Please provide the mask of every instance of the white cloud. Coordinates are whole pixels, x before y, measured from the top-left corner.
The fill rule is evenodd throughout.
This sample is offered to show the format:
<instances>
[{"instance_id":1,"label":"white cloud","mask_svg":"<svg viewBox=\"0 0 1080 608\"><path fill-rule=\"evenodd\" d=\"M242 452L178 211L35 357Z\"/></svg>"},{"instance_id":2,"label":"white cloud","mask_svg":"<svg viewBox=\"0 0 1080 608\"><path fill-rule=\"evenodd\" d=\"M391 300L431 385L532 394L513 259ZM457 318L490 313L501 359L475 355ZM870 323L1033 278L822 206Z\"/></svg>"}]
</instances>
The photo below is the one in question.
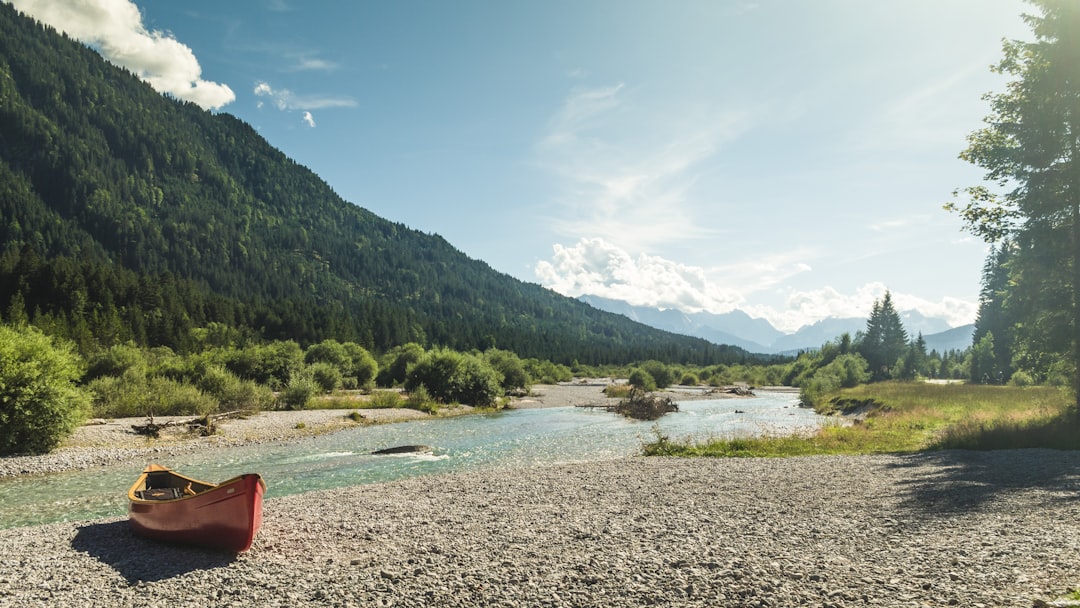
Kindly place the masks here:
<instances>
[{"instance_id":1,"label":"white cloud","mask_svg":"<svg viewBox=\"0 0 1080 608\"><path fill-rule=\"evenodd\" d=\"M625 301L634 305L676 309L694 312L705 310L716 312L730 311L743 301L740 294L732 290L726 290L711 282L703 269L644 254L633 257L624 250L600 238L582 238L573 248L555 244L552 261L540 261L534 269L542 284L560 293L572 297L588 294Z\"/></svg>"},{"instance_id":2,"label":"white cloud","mask_svg":"<svg viewBox=\"0 0 1080 608\"><path fill-rule=\"evenodd\" d=\"M303 111L303 120L309 127L314 128L316 124L310 111Z\"/></svg>"},{"instance_id":3,"label":"white cloud","mask_svg":"<svg viewBox=\"0 0 1080 608\"><path fill-rule=\"evenodd\" d=\"M783 309L765 305L749 305L740 307L751 316L768 319L778 330L792 333L801 327L829 317L845 318L868 317L875 301L882 299L888 288L884 283L872 282L863 285L851 293L842 293L829 286L807 291L792 291L787 295ZM928 317L944 319L949 325L955 327L974 322L978 304L947 296L936 303L913 295L892 291L891 295L896 309L902 311L915 310Z\"/></svg>"},{"instance_id":4,"label":"white cloud","mask_svg":"<svg viewBox=\"0 0 1080 608\"><path fill-rule=\"evenodd\" d=\"M753 302L755 294L762 294L797 274L811 271L810 265L803 260L811 253L804 251L794 251L705 269L642 253L635 257L623 249L601 238L583 238L574 246L555 245L552 260L538 262L534 270L541 284L569 297L592 295L624 301L634 305L694 312L725 313L737 308L756 318L765 318L779 330L791 333L802 327L829 317L847 318L868 316L875 300L881 300L888 288L879 282L866 283L849 294L827 286L815 290L789 291L780 307ZM973 322L978 305L949 296L935 302L908 294L891 292L897 310L916 310L928 317L942 318L954 327Z\"/></svg>"},{"instance_id":5,"label":"white cloud","mask_svg":"<svg viewBox=\"0 0 1080 608\"><path fill-rule=\"evenodd\" d=\"M312 110L345 107L354 107L358 104L353 98L346 96L336 96L298 95L288 89L276 89L266 82L258 82L252 92L258 97L265 97L270 99L274 106L283 111L298 110Z\"/></svg>"},{"instance_id":6,"label":"white cloud","mask_svg":"<svg viewBox=\"0 0 1080 608\"><path fill-rule=\"evenodd\" d=\"M13 0L13 5L25 13L66 33L70 36L93 46L109 61L132 71L158 91L180 99L193 102L204 108L217 109L235 100L235 94L227 85L203 80L199 63L191 49L167 33L158 31L149 31L144 27L138 7L129 0Z\"/></svg>"}]
</instances>

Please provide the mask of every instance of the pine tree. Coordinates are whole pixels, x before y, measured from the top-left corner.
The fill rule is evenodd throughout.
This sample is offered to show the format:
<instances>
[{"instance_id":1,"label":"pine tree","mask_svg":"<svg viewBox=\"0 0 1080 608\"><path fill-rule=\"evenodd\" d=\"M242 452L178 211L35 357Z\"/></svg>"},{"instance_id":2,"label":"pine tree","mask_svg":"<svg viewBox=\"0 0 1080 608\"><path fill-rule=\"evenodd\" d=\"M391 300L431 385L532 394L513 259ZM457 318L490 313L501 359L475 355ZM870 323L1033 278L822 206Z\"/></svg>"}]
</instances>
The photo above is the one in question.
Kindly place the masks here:
<instances>
[{"instance_id":1,"label":"pine tree","mask_svg":"<svg viewBox=\"0 0 1080 608\"><path fill-rule=\"evenodd\" d=\"M907 334L899 315L893 305L890 292L887 290L881 302L875 300L867 325L866 331L859 344L858 351L868 362L872 380L877 381L893 377L893 369L907 349Z\"/></svg>"},{"instance_id":2,"label":"pine tree","mask_svg":"<svg viewBox=\"0 0 1080 608\"><path fill-rule=\"evenodd\" d=\"M1015 258L1010 267L1010 305L1021 320L1013 339L1015 358L1037 373L1063 360L1071 364L1074 393L1080 399L1080 238L1080 83L1076 67L1080 51L1080 4L1073 0L1029 0L1042 14L1023 16L1035 35L1033 41L1006 40L1003 44L1003 58L994 71L1013 78L1002 93L987 95L993 113L985 119L986 127L970 134L961 158L987 170L985 178L1005 191L1001 194L982 184L964 190L970 201L962 207L954 203L946 206L961 213L972 232L993 243L1008 238L1016 245Z\"/></svg>"}]
</instances>

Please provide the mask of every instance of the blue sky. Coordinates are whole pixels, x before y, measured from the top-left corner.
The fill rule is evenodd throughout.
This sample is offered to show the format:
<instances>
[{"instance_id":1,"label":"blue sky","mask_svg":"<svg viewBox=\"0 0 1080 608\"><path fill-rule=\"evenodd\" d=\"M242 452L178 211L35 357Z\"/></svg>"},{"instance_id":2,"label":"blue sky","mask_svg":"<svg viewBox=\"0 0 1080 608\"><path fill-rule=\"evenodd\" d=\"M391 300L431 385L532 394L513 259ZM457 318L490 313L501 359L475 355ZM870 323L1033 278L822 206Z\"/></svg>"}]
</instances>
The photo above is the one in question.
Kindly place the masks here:
<instances>
[{"instance_id":1,"label":"blue sky","mask_svg":"<svg viewBox=\"0 0 1080 608\"><path fill-rule=\"evenodd\" d=\"M989 111L981 96L1004 85L988 68L1000 58L1001 39L1029 37L1020 14L1032 8L1020 0L859 0L657 1L625 0L314 2L283 0L153 2L121 0L14 0L15 6L93 46L163 91L251 123L270 143L320 175L345 199L412 228L441 235L463 252L511 275L574 296L588 293L667 308L723 313L736 307L788 331L828 316L862 316L888 288L898 306L961 324L973 321L986 246L963 232L961 220L941 209L954 189L981 182L981 171L957 159L968 135Z\"/></svg>"}]
</instances>

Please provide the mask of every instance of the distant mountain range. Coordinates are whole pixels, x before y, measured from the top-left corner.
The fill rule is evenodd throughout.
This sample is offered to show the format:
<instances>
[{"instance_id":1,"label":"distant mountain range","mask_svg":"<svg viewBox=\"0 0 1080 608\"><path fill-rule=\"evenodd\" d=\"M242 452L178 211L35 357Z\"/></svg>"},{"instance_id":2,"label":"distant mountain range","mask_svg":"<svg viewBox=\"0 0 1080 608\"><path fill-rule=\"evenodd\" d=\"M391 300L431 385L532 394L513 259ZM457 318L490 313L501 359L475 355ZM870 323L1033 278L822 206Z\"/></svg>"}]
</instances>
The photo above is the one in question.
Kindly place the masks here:
<instances>
[{"instance_id":1,"label":"distant mountain range","mask_svg":"<svg viewBox=\"0 0 1080 608\"><path fill-rule=\"evenodd\" d=\"M737 346L753 353L770 354L793 354L802 350L815 349L847 332L853 337L866 328L867 318L841 318L831 317L803 327L791 335L781 332L764 319L750 317L747 313L737 310L722 314L706 313L689 313L671 309L663 310L651 307L635 306L625 302L596 296L583 295L580 300L598 309L623 315L640 323L671 332L702 338L715 343ZM974 325L952 328L943 319L927 317L914 310L900 312L906 330L912 337L922 333L929 350L945 351L967 349L971 344Z\"/></svg>"}]
</instances>

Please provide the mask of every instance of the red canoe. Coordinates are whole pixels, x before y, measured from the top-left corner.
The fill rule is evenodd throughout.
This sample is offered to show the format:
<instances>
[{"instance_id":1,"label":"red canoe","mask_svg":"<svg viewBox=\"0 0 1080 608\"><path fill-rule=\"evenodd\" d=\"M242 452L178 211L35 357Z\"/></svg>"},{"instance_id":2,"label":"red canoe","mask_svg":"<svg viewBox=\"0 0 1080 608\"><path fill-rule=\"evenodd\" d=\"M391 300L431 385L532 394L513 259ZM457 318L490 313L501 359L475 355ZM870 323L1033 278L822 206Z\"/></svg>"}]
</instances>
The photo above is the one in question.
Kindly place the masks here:
<instances>
[{"instance_id":1,"label":"red canoe","mask_svg":"<svg viewBox=\"0 0 1080 608\"><path fill-rule=\"evenodd\" d=\"M239 552L249 549L262 520L262 500L266 487L260 475L251 472L217 484L209 483L186 477L158 464L150 464L128 492L130 522L135 533L151 539Z\"/></svg>"}]
</instances>

